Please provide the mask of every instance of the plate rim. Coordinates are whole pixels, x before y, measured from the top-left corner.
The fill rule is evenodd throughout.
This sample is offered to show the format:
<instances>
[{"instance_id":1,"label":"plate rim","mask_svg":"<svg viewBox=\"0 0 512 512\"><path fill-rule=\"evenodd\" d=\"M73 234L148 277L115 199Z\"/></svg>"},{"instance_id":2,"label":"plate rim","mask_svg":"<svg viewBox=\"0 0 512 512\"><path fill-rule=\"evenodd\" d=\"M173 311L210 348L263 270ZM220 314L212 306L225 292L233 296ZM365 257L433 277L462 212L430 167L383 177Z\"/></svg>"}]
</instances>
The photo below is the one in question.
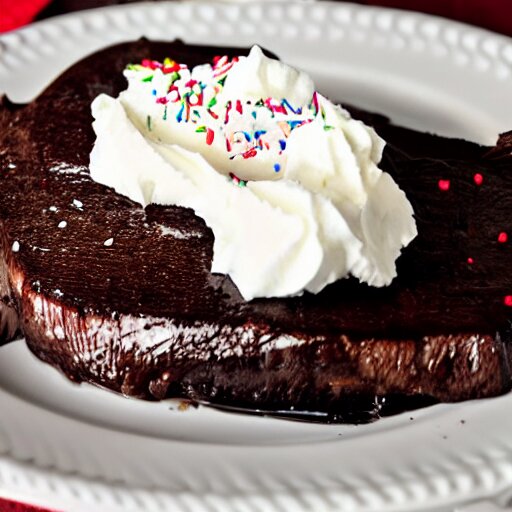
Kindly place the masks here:
<instances>
[{"instance_id":1,"label":"plate rim","mask_svg":"<svg viewBox=\"0 0 512 512\"><path fill-rule=\"evenodd\" d=\"M99 485L95 492L100 495L104 482L96 482L84 476L77 477L52 469L43 469L29 462L20 462L2 452L1 436L2 432L0 423L0 490L7 492L6 466L20 472L18 478L25 472L27 477L25 484L30 481L30 486L42 489L48 494L48 490L55 486L55 479L61 479L62 485L94 486ZM27 27L0 36L0 42L7 42L6 48L12 48L12 44L22 44L11 41L23 41L25 35L37 32L43 33L50 27L74 22L75 20L121 12L128 13L143 9L148 11L153 9L170 8L177 4L184 4L188 2L164 2L157 4L149 4L142 2L119 6L110 6L68 14L40 21ZM394 18L414 18L425 22L440 24L445 27L453 27L468 33L473 33L487 40L496 41L512 48L512 38L473 26L426 14L403 10L354 4L348 4L349 8L357 12L377 12L388 14ZM276 496L263 496L259 497L269 506L268 510L278 510L283 503L301 507L306 511L310 505L308 501L296 501L293 496L281 496L276 502ZM490 488L486 497L497 495L502 492L503 482L512 483L512 463L507 463L498 469L502 474ZM163 503L172 503L173 510L201 510L201 503L192 497L183 500L170 493ZM222 495L207 498L206 505L207 509L214 510L215 504L222 503L230 507L237 505L223 500ZM322 503L326 510L332 510L340 503L335 496L324 496ZM308 8L315 5L326 6L340 6L337 2L306 2L294 3ZM375 496L359 499L360 510L366 510L368 506L375 506ZM286 9L293 5L284 1L260 2L265 5L279 5ZM34 503L41 502L43 493L33 498L29 492L27 499ZM248 5L228 2L214 2L218 6ZM511 445L501 447L508 455L512 455ZM203 5L212 5L212 2L192 2L197 7ZM450 501L445 495L444 502L438 500L437 505L443 506ZM383 509L390 510L390 504L382 501ZM23 485L16 492L21 494ZM5 55L0 54L0 63ZM257 510L257 501L252 506ZM130 493L129 488L122 492ZM397 500L392 506L400 504ZM100 426L93 429L103 430ZM3 73L0 67L0 79ZM468 493L467 499L472 499ZM68 483L71 478L73 484ZM47 506L53 506L47 502ZM225 508L229 510L237 508Z\"/></svg>"}]
</instances>

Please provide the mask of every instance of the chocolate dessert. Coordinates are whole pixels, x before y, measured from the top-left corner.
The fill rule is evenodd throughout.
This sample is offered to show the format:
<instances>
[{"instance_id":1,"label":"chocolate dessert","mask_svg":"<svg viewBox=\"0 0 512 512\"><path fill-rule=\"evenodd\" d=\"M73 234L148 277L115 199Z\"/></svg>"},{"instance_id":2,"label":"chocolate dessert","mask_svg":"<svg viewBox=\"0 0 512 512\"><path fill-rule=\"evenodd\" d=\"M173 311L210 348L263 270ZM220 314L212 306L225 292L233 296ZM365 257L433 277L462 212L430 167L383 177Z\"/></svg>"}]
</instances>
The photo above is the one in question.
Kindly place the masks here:
<instances>
[{"instance_id":1,"label":"chocolate dessert","mask_svg":"<svg viewBox=\"0 0 512 512\"><path fill-rule=\"evenodd\" d=\"M397 260L397 276L388 287L374 288L352 277L335 281L316 294L305 292L297 297L244 299L229 276L211 272L213 233L191 209L150 204L146 208L91 179L88 160L95 140L90 105L100 92L115 96L126 87L122 72L127 63L168 57L191 66L210 61L217 55L239 56L241 50L141 41L105 49L72 66L29 105L14 105L4 96L0 106L0 343L23 337L33 353L77 382L90 382L133 397L154 400L177 397L224 408L325 421L366 422L394 413L438 402L453 402L499 395L511 389L512 296L511 247L512 227L512 133L502 135L494 148L397 127L386 118L351 108L352 115L373 127L387 141L381 166L399 184L414 208L418 234Z\"/></svg>"}]
</instances>

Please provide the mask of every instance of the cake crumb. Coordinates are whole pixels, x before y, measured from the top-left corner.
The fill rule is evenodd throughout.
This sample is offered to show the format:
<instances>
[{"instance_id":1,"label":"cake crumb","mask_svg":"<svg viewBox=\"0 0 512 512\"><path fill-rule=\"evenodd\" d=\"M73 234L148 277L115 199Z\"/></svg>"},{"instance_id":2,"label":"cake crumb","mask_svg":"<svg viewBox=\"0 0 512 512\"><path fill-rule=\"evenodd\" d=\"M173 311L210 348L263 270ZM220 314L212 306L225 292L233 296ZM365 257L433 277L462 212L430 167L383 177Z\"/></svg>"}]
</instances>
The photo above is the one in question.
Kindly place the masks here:
<instances>
[{"instance_id":1,"label":"cake crumb","mask_svg":"<svg viewBox=\"0 0 512 512\"><path fill-rule=\"evenodd\" d=\"M189 410L191 407L197 409L199 405L195 402L191 400L180 400L180 401L177 408L178 411L183 412Z\"/></svg>"},{"instance_id":2,"label":"cake crumb","mask_svg":"<svg viewBox=\"0 0 512 512\"><path fill-rule=\"evenodd\" d=\"M66 221L62 221L58 224L58 228L62 229L67 227L67 222Z\"/></svg>"},{"instance_id":3,"label":"cake crumb","mask_svg":"<svg viewBox=\"0 0 512 512\"><path fill-rule=\"evenodd\" d=\"M103 244L104 246L109 247L113 245L114 239L115 238L110 238L106 240L105 240Z\"/></svg>"},{"instance_id":4,"label":"cake crumb","mask_svg":"<svg viewBox=\"0 0 512 512\"><path fill-rule=\"evenodd\" d=\"M15 253L19 252L20 248L20 243L18 241L14 241L12 245L12 251Z\"/></svg>"}]
</instances>

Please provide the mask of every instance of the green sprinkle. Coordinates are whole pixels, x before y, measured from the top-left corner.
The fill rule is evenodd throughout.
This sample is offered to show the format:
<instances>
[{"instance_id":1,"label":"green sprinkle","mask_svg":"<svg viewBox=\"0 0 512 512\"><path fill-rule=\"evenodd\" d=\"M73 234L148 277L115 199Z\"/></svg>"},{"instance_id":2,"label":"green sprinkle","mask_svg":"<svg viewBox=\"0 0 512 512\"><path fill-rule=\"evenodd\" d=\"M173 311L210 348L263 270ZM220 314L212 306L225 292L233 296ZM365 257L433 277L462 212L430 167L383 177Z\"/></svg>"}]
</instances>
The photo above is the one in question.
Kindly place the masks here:
<instances>
[{"instance_id":1,"label":"green sprinkle","mask_svg":"<svg viewBox=\"0 0 512 512\"><path fill-rule=\"evenodd\" d=\"M213 106L217 104L217 100L215 96L209 101L208 105L208 109L212 108Z\"/></svg>"},{"instance_id":2,"label":"green sprinkle","mask_svg":"<svg viewBox=\"0 0 512 512\"><path fill-rule=\"evenodd\" d=\"M168 109L167 105L165 105L163 117L163 120L166 121L167 119L167 107Z\"/></svg>"},{"instance_id":3,"label":"green sprinkle","mask_svg":"<svg viewBox=\"0 0 512 512\"><path fill-rule=\"evenodd\" d=\"M147 117L147 127L150 132L152 129L151 121L151 117L149 114Z\"/></svg>"},{"instance_id":4,"label":"green sprinkle","mask_svg":"<svg viewBox=\"0 0 512 512\"><path fill-rule=\"evenodd\" d=\"M145 70L144 66L143 66L139 64L128 64L126 68L127 70L136 71L140 71Z\"/></svg>"},{"instance_id":5,"label":"green sprinkle","mask_svg":"<svg viewBox=\"0 0 512 512\"><path fill-rule=\"evenodd\" d=\"M225 86L224 85L226 79L226 76L225 76L219 80L218 82L221 86Z\"/></svg>"},{"instance_id":6,"label":"green sprinkle","mask_svg":"<svg viewBox=\"0 0 512 512\"><path fill-rule=\"evenodd\" d=\"M145 77L142 80L142 82L151 82L153 80L153 76L155 75L149 75Z\"/></svg>"},{"instance_id":7,"label":"green sprinkle","mask_svg":"<svg viewBox=\"0 0 512 512\"><path fill-rule=\"evenodd\" d=\"M239 187L246 187L247 183L247 181L241 180L240 180L238 184Z\"/></svg>"},{"instance_id":8,"label":"green sprinkle","mask_svg":"<svg viewBox=\"0 0 512 512\"><path fill-rule=\"evenodd\" d=\"M199 133L207 132L206 131L206 126L202 125L204 126L199 126L195 131Z\"/></svg>"},{"instance_id":9,"label":"green sprinkle","mask_svg":"<svg viewBox=\"0 0 512 512\"><path fill-rule=\"evenodd\" d=\"M333 130L334 128L334 126L328 125L324 125L324 130L326 131Z\"/></svg>"}]
</instances>

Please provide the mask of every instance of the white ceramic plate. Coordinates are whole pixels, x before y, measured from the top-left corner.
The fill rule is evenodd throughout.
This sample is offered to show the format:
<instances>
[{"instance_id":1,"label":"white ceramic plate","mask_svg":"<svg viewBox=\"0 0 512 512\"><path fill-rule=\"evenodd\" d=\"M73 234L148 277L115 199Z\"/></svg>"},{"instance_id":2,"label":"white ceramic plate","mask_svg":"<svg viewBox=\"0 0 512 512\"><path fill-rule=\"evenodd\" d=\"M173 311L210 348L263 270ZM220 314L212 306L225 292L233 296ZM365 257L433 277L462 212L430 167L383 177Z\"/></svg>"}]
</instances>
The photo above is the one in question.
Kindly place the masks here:
<instances>
[{"instance_id":1,"label":"white ceramic plate","mask_svg":"<svg viewBox=\"0 0 512 512\"><path fill-rule=\"evenodd\" d=\"M442 405L382 420L367 427L316 425L223 413L203 408L181 412L173 403L152 404L130 400L87 386L74 386L51 368L34 359L21 341L0 349L0 494L69 511L285 511L379 511L446 510L478 498L493 498L498 505L508 501L507 488L512 485L512 396L450 406ZM144 36L160 39L182 38L188 42L247 45L257 42L312 73L320 90L337 99L385 113L401 124L488 143L494 141L498 133L512 127L512 40L447 20L404 12L332 3L298 3L210 4L178 2L134 5L90 11L46 21L0 37L0 88L16 101L29 100L69 64L85 54L112 43Z\"/></svg>"}]
</instances>

